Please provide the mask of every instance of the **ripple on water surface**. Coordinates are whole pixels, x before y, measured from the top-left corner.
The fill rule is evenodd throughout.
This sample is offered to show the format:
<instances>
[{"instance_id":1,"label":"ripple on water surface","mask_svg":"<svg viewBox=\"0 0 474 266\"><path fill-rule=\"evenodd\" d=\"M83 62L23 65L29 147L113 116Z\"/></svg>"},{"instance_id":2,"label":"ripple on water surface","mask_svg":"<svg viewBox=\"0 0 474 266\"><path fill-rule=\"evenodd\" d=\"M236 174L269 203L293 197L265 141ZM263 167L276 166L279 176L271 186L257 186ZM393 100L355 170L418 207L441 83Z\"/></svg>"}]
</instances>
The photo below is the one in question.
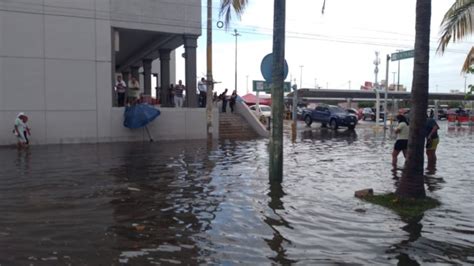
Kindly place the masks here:
<instances>
[{"instance_id":1,"label":"ripple on water surface","mask_svg":"<svg viewBox=\"0 0 474 266\"><path fill-rule=\"evenodd\" d=\"M473 137L472 130L449 128L441 122L441 141L438 152L438 170L425 176L427 193L442 202L441 207L428 211L420 220L405 222L389 210L363 202L353 197L354 190L373 186L376 192L395 191L400 172L392 173L390 169L390 155L394 140L363 125L354 132L340 130L336 132L313 125L311 129L300 128L297 141L293 144L285 134L285 177L282 185L268 185L268 140L223 141L210 145L204 141L39 146L20 152L10 148L1 148L0 197L0 264L119 264L175 264L182 263L255 264L288 263L315 264L386 264L431 263L474 264L473 189L474 184L472 159Z\"/></svg>"}]
</instances>

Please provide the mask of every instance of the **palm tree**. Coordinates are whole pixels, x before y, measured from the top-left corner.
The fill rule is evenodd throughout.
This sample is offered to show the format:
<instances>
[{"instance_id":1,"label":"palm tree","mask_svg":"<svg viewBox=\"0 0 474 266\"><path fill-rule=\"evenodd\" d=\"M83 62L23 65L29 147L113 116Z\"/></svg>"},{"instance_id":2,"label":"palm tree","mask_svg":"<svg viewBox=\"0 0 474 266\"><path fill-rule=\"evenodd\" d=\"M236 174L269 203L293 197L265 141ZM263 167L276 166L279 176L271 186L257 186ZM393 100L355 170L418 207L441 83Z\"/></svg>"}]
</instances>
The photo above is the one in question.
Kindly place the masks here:
<instances>
[{"instance_id":1,"label":"palm tree","mask_svg":"<svg viewBox=\"0 0 474 266\"><path fill-rule=\"evenodd\" d=\"M224 17L225 24L226 28L227 28L232 18L232 13L234 13L240 18L241 14L242 15L245 8L248 4L248 0L221 0L220 15Z\"/></svg>"},{"instance_id":2,"label":"palm tree","mask_svg":"<svg viewBox=\"0 0 474 266\"><path fill-rule=\"evenodd\" d=\"M446 13L443 19L441 24L442 28L442 33L441 37L439 41L438 52L443 53L451 41L454 43L472 34L474 29L473 24L472 15L474 11L474 0L456 0L450 8ZM474 53L472 49L467 56L464 64L461 72L467 72L469 67L474 61Z\"/></svg>"},{"instance_id":3,"label":"palm tree","mask_svg":"<svg viewBox=\"0 0 474 266\"><path fill-rule=\"evenodd\" d=\"M417 0L416 9L416 26L415 47L414 64L411 99L413 112L411 112L410 127L407 155L404 169L397 192L400 197L409 198L423 198L426 196L424 186L424 145L425 137L424 132L426 120L426 112L428 105L429 71L430 32L431 10L431 0Z\"/></svg>"}]
</instances>

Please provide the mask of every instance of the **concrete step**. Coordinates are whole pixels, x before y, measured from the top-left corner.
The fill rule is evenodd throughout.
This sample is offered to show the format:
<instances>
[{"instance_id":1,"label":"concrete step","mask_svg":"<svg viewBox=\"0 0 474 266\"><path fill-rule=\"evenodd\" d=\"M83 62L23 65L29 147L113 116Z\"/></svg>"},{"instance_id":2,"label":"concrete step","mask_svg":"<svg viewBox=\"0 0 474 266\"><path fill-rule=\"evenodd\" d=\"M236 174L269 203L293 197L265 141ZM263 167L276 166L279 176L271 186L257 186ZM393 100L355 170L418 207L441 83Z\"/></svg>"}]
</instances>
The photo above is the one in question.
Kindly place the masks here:
<instances>
[{"instance_id":1,"label":"concrete step","mask_svg":"<svg viewBox=\"0 0 474 266\"><path fill-rule=\"evenodd\" d=\"M253 129L240 115L228 113L221 113L219 117L219 139L250 139L257 138L258 135Z\"/></svg>"}]
</instances>

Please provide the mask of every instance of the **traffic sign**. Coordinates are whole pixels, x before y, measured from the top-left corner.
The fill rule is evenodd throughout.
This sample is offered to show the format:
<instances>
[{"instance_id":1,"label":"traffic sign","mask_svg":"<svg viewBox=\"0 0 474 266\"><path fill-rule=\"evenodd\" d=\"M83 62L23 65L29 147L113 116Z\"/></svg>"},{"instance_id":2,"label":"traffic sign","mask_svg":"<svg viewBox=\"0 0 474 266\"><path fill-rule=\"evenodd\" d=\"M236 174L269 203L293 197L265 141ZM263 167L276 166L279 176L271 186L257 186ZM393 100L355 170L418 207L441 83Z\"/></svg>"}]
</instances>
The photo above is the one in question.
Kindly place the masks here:
<instances>
[{"instance_id":1,"label":"traffic sign","mask_svg":"<svg viewBox=\"0 0 474 266\"><path fill-rule=\"evenodd\" d=\"M268 93L270 94L271 92L271 84L272 83L261 80L253 80L253 91L257 92L256 91ZM284 82L284 92L290 92L291 90L291 83L289 82Z\"/></svg>"},{"instance_id":2,"label":"traffic sign","mask_svg":"<svg viewBox=\"0 0 474 266\"><path fill-rule=\"evenodd\" d=\"M261 65L261 71L263 78L264 76L265 81L270 82L272 81L273 61L273 53L269 53L271 54L267 54L262 60ZM284 59L284 75L283 79L286 79L288 72L289 71L287 62Z\"/></svg>"},{"instance_id":3,"label":"traffic sign","mask_svg":"<svg viewBox=\"0 0 474 266\"><path fill-rule=\"evenodd\" d=\"M406 50L408 51L403 51L396 53L392 53L391 56L391 61L396 61L409 58L413 58L414 56L414 50Z\"/></svg>"}]
</instances>

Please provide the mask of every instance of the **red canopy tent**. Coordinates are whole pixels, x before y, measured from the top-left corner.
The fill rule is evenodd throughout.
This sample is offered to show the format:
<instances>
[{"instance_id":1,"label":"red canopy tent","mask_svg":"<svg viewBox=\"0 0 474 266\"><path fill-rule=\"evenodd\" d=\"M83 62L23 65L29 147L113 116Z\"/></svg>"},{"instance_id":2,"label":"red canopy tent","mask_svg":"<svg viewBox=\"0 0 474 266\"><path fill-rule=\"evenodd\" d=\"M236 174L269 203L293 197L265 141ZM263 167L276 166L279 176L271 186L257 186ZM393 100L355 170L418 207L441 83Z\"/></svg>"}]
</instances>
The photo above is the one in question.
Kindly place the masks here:
<instances>
[{"instance_id":1,"label":"red canopy tent","mask_svg":"<svg viewBox=\"0 0 474 266\"><path fill-rule=\"evenodd\" d=\"M247 105L253 105L257 103L257 98L254 94L250 93L247 94L241 97ZM259 104L266 105L271 105L271 98L265 98L259 97Z\"/></svg>"}]
</instances>

